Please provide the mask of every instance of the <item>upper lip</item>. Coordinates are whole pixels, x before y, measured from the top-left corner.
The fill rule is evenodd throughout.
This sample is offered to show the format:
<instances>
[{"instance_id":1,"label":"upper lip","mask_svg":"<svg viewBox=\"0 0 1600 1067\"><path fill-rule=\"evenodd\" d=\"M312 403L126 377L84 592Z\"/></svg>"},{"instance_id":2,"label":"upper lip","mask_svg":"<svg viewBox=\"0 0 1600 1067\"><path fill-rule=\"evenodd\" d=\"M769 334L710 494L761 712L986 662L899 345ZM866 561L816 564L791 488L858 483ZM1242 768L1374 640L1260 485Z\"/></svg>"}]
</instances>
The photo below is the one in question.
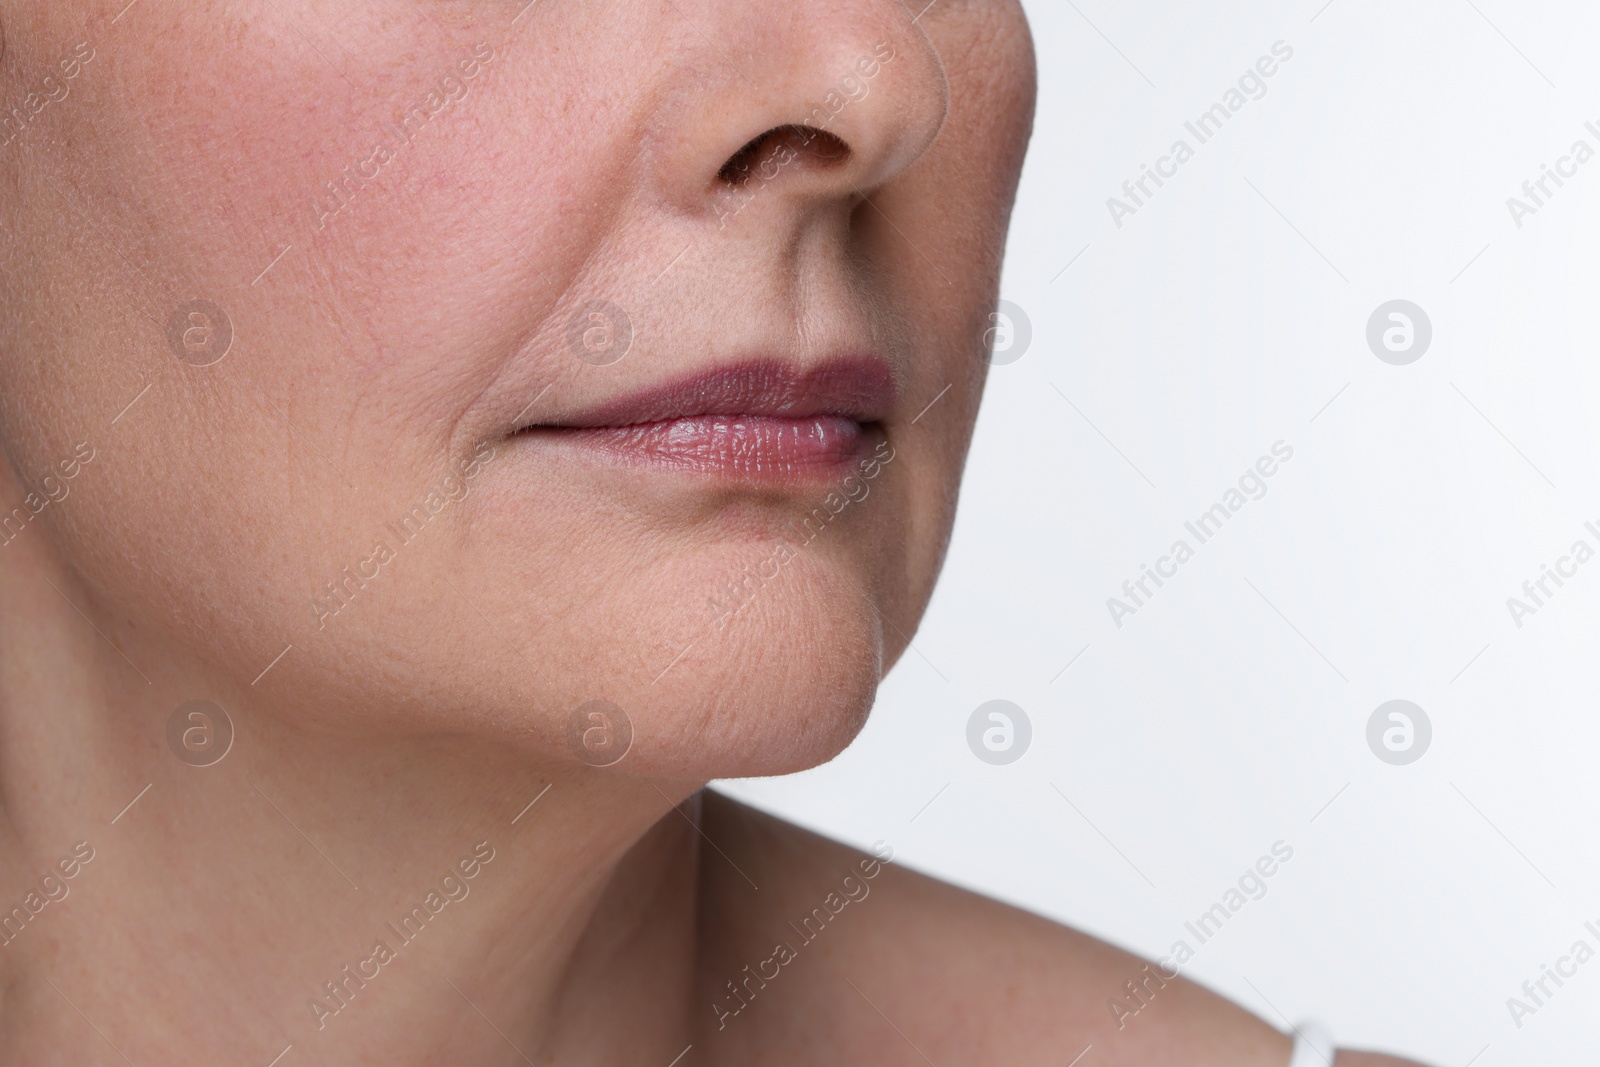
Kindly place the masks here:
<instances>
[{"instance_id":1,"label":"upper lip","mask_svg":"<svg viewBox=\"0 0 1600 1067\"><path fill-rule=\"evenodd\" d=\"M849 418L861 423L880 422L893 411L897 389L887 362L871 357L840 357L803 370L781 360L755 359L696 373L640 389L579 412L559 415L535 424L540 427L577 428L625 426L701 416L802 418L829 415Z\"/></svg>"}]
</instances>

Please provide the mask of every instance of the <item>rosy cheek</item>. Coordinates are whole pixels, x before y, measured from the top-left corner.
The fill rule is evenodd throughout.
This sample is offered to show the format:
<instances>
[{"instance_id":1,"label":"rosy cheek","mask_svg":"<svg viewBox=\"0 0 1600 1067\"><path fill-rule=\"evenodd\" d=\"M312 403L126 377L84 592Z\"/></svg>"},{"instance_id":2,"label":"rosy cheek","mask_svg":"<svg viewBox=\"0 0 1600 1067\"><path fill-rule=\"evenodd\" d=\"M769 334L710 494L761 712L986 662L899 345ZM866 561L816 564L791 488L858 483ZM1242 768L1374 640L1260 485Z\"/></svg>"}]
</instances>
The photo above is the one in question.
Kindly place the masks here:
<instances>
[{"instance_id":1,"label":"rosy cheek","mask_svg":"<svg viewBox=\"0 0 1600 1067\"><path fill-rule=\"evenodd\" d=\"M186 41L182 58L153 54L142 67L125 68L128 97L167 100L167 106L129 108L124 122L139 125L163 171L151 184L168 191L177 203L166 212L173 223L164 241L186 261L186 272L211 291L223 291L234 318L267 323L308 356L362 376L411 352L439 319L438 280L467 266L457 258L484 244L485 223L474 214L463 220L463 160L483 159L491 140L483 117L503 75L499 48L487 63L476 58L481 37L475 30L434 25L318 26L318 16L280 4L244 29L219 25L213 42ZM464 78L460 66L474 58L475 76ZM362 41L362 48L339 47L337 39ZM287 343L281 357L297 359Z\"/></svg>"}]
</instances>

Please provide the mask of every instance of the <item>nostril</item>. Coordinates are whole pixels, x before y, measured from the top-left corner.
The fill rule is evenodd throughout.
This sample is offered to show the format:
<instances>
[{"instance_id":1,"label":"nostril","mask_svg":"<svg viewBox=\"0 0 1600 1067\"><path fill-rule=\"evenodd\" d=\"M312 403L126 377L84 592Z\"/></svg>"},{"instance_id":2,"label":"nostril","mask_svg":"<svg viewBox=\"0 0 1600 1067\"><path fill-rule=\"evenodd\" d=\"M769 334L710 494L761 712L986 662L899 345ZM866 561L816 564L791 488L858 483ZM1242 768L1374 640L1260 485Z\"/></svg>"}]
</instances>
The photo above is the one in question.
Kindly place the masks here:
<instances>
[{"instance_id":1,"label":"nostril","mask_svg":"<svg viewBox=\"0 0 1600 1067\"><path fill-rule=\"evenodd\" d=\"M751 140L726 161L718 173L719 180L733 186L744 185L760 167L765 177L780 167L803 161L815 165L832 166L842 162L852 153L849 145L837 136L817 127L790 124L773 128Z\"/></svg>"}]
</instances>

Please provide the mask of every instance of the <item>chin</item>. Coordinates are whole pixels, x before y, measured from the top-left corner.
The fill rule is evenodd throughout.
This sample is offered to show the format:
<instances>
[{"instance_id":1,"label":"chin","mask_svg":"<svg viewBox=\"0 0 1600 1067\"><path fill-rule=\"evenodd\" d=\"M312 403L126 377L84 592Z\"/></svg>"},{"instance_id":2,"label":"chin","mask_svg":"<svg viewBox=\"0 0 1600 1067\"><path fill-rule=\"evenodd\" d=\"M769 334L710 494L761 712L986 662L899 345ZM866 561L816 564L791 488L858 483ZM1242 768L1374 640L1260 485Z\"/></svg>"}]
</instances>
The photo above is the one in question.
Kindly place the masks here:
<instances>
[{"instance_id":1,"label":"chin","mask_svg":"<svg viewBox=\"0 0 1600 1067\"><path fill-rule=\"evenodd\" d=\"M795 573L782 590L774 590L710 629L665 673L625 694L635 705L633 749L614 769L635 775L690 778L757 777L793 773L827 762L849 745L864 726L882 676L885 652L882 626L872 605L844 579L817 570Z\"/></svg>"}]
</instances>

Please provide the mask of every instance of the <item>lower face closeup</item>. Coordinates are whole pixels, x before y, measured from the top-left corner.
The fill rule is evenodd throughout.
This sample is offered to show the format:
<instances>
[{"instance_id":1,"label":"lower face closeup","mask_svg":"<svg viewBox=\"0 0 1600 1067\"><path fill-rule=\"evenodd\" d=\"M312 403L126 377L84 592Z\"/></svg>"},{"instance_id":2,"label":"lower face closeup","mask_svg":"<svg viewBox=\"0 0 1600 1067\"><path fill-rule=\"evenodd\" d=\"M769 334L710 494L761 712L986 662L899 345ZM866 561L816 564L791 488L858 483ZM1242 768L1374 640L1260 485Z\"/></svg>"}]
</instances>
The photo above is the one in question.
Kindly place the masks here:
<instances>
[{"instance_id":1,"label":"lower face closeup","mask_svg":"<svg viewBox=\"0 0 1600 1067\"><path fill-rule=\"evenodd\" d=\"M1033 55L1017 0L410 0L118 0L68 4L1 0L0 135L0 500L7 507L1 552L32 553L70 577L111 641L147 672L201 672L234 706L269 702L285 726L329 732L487 735L553 759L574 760L573 711L605 700L632 724L626 772L701 777L786 773L830 758L856 734L880 679L913 634L940 567L986 367L982 344L1033 109Z\"/></svg>"}]
</instances>

